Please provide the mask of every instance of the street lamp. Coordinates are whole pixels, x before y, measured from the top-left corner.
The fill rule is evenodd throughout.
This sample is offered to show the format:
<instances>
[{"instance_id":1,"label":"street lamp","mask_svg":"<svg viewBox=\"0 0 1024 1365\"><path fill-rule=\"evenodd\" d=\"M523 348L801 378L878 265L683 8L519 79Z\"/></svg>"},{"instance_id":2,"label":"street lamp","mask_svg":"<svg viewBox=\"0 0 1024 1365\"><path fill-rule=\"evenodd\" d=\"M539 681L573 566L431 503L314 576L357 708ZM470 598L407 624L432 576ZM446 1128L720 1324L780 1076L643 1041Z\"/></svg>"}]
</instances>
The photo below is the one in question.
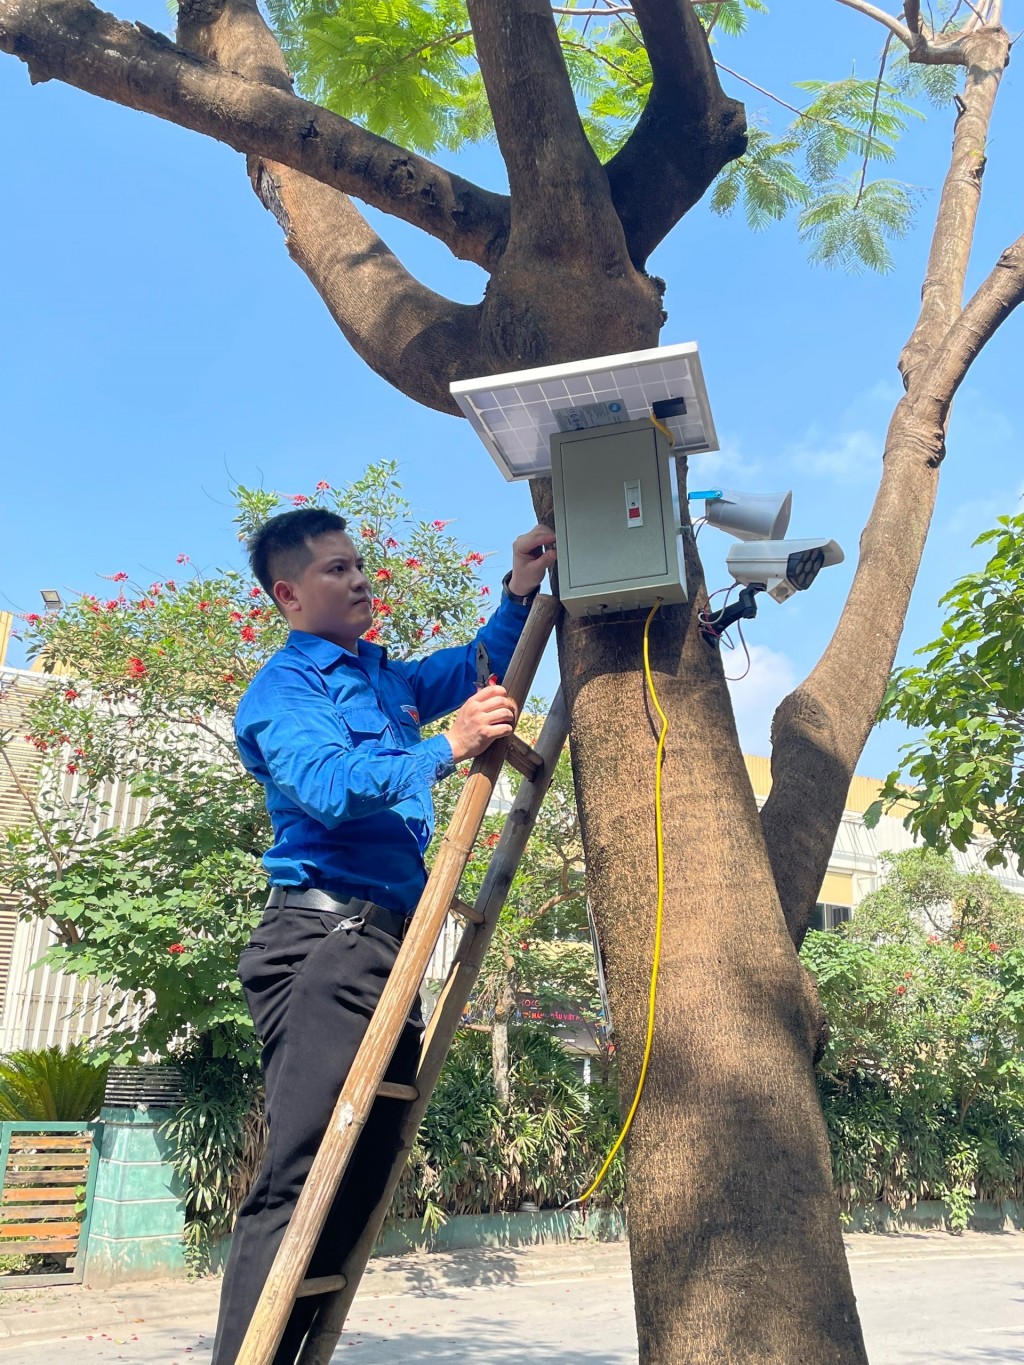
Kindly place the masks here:
<instances>
[{"instance_id":1,"label":"street lamp","mask_svg":"<svg viewBox=\"0 0 1024 1365\"><path fill-rule=\"evenodd\" d=\"M44 605L47 611L58 610L64 605L60 593L54 589L43 589L40 592Z\"/></svg>"}]
</instances>

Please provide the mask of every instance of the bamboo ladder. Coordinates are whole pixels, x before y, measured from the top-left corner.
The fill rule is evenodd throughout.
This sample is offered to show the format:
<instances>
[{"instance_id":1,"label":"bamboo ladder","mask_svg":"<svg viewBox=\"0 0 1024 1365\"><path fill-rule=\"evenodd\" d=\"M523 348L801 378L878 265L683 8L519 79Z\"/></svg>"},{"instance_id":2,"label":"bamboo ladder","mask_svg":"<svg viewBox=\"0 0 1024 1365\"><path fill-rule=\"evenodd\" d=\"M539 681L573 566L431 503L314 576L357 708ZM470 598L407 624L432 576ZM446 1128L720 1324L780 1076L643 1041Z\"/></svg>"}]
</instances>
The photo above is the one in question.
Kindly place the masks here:
<instances>
[{"instance_id":1,"label":"bamboo ladder","mask_svg":"<svg viewBox=\"0 0 1024 1365\"><path fill-rule=\"evenodd\" d=\"M535 747L514 736L496 742L474 761L399 954L340 1095L244 1339L236 1365L271 1365L296 1298L314 1296L321 1300L300 1354L297 1365L328 1365L411 1149L419 1126L468 1001L513 878L522 857L568 733L568 715L559 690ZM361 1236L337 1275L308 1279L304 1276L336 1193L376 1097L406 1101L400 1147L385 1190ZM449 912L467 922L444 987L425 1033L414 1086L382 1081ZM456 891L505 761L524 776L473 907L459 900ZM556 598L537 596L503 683L521 710L560 609Z\"/></svg>"}]
</instances>

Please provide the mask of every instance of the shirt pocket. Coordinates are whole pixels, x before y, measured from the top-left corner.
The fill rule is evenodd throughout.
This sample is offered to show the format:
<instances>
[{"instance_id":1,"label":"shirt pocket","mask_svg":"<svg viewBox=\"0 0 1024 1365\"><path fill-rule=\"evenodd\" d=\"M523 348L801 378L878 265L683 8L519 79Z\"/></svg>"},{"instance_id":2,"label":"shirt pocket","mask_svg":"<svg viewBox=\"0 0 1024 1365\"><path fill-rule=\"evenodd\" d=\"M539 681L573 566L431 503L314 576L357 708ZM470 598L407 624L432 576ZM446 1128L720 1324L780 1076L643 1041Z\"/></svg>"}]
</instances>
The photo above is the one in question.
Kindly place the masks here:
<instances>
[{"instance_id":1,"label":"shirt pocket","mask_svg":"<svg viewBox=\"0 0 1024 1365\"><path fill-rule=\"evenodd\" d=\"M347 707L340 712L341 718L349 733L353 746L372 741L378 741L389 733L389 719L379 711L368 707Z\"/></svg>"}]
</instances>

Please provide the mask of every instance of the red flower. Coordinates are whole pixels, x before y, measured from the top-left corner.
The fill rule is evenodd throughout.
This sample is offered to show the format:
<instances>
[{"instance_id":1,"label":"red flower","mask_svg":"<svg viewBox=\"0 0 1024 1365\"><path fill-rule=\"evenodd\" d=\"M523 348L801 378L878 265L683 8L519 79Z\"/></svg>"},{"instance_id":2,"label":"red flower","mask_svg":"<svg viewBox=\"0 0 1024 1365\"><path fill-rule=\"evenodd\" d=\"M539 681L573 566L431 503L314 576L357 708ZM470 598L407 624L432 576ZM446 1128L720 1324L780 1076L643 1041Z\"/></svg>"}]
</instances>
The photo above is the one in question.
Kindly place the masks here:
<instances>
[{"instance_id":1,"label":"red flower","mask_svg":"<svg viewBox=\"0 0 1024 1365\"><path fill-rule=\"evenodd\" d=\"M493 832L486 837L485 842L489 848L494 848L498 843L500 839L500 834L497 832Z\"/></svg>"},{"instance_id":2,"label":"red flower","mask_svg":"<svg viewBox=\"0 0 1024 1365\"><path fill-rule=\"evenodd\" d=\"M481 596L485 596L490 595L491 589L487 586L483 586L480 591Z\"/></svg>"},{"instance_id":3,"label":"red flower","mask_svg":"<svg viewBox=\"0 0 1024 1365\"><path fill-rule=\"evenodd\" d=\"M962 953L966 951L966 943L963 941L958 941L953 944L954 950Z\"/></svg>"},{"instance_id":4,"label":"red flower","mask_svg":"<svg viewBox=\"0 0 1024 1365\"><path fill-rule=\"evenodd\" d=\"M405 560L405 567L412 569L418 569L421 567L421 563L416 557L410 557Z\"/></svg>"},{"instance_id":5,"label":"red flower","mask_svg":"<svg viewBox=\"0 0 1024 1365\"><path fill-rule=\"evenodd\" d=\"M369 642L375 642L379 637L380 631L375 625L365 632L363 638Z\"/></svg>"},{"instance_id":6,"label":"red flower","mask_svg":"<svg viewBox=\"0 0 1024 1365\"><path fill-rule=\"evenodd\" d=\"M148 670L142 660L136 656L131 656L128 663L127 672L130 677L140 678L146 675Z\"/></svg>"},{"instance_id":7,"label":"red flower","mask_svg":"<svg viewBox=\"0 0 1024 1365\"><path fill-rule=\"evenodd\" d=\"M184 564L190 562L190 558L187 554L179 553L176 558L176 562L179 564Z\"/></svg>"},{"instance_id":8,"label":"red flower","mask_svg":"<svg viewBox=\"0 0 1024 1365\"><path fill-rule=\"evenodd\" d=\"M904 995L906 992L906 986L901 985L896 988L897 995Z\"/></svg>"},{"instance_id":9,"label":"red flower","mask_svg":"<svg viewBox=\"0 0 1024 1365\"><path fill-rule=\"evenodd\" d=\"M32 613L25 615L23 619L30 625L37 625L42 619L40 615L36 613Z\"/></svg>"},{"instance_id":10,"label":"red flower","mask_svg":"<svg viewBox=\"0 0 1024 1365\"><path fill-rule=\"evenodd\" d=\"M361 537L365 539L375 539L377 536L377 532L373 527L364 525L360 531Z\"/></svg>"},{"instance_id":11,"label":"red flower","mask_svg":"<svg viewBox=\"0 0 1024 1365\"><path fill-rule=\"evenodd\" d=\"M69 774L76 774L79 770L78 765L74 763L68 763L66 766L66 772Z\"/></svg>"},{"instance_id":12,"label":"red flower","mask_svg":"<svg viewBox=\"0 0 1024 1365\"><path fill-rule=\"evenodd\" d=\"M230 620L237 622L241 622L244 618L242 613L238 611L232 611L230 614Z\"/></svg>"},{"instance_id":13,"label":"red flower","mask_svg":"<svg viewBox=\"0 0 1024 1365\"><path fill-rule=\"evenodd\" d=\"M160 594L162 587L162 583L157 582L150 585L149 593L155 596Z\"/></svg>"},{"instance_id":14,"label":"red flower","mask_svg":"<svg viewBox=\"0 0 1024 1365\"><path fill-rule=\"evenodd\" d=\"M912 979L913 975L913 971L908 970L903 973L904 979Z\"/></svg>"},{"instance_id":15,"label":"red flower","mask_svg":"<svg viewBox=\"0 0 1024 1365\"><path fill-rule=\"evenodd\" d=\"M64 696L67 701L72 701L78 698L79 694L74 688L69 688L64 691Z\"/></svg>"},{"instance_id":16,"label":"red flower","mask_svg":"<svg viewBox=\"0 0 1024 1365\"><path fill-rule=\"evenodd\" d=\"M442 520L438 519L433 521L432 524L433 529L440 531L444 529L449 524L449 520Z\"/></svg>"},{"instance_id":17,"label":"red flower","mask_svg":"<svg viewBox=\"0 0 1024 1365\"><path fill-rule=\"evenodd\" d=\"M235 675L229 672L222 675L221 681L226 684L232 684L235 680Z\"/></svg>"},{"instance_id":18,"label":"red flower","mask_svg":"<svg viewBox=\"0 0 1024 1365\"><path fill-rule=\"evenodd\" d=\"M478 619L478 624L481 625L485 624L487 618L481 615Z\"/></svg>"},{"instance_id":19,"label":"red flower","mask_svg":"<svg viewBox=\"0 0 1024 1365\"><path fill-rule=\"evenodd\" d=\"M137 608L141 610L149 609L154 607L155 603L152 598L144 597L139 600L136 604Z\"/></svg>"},{"instance_id":20,"label":"red flower","mask_svg":"<svg viewBox=\"0 0 1024 1365\"><path fill-rule=\"evenodd\" d=\"M422 640L425 634L424 630L418 627L415 633L415 638L418 640Z\"/></svg>"},{"instance_id":21,"label":"red flower","mask_svg":"<svg viewBox=\"0 0 1024 1365\"><path fill-rule=\"evenodd\" d=\"M105 609L109 612L116 611L120 605L118 600L110 599L105 604Z\"/></svg>"},{"instance_id":22,"label":"red flower","mask_svg":"<svg viewBox=\"0 0 1024 1365\"><path fill-rule=\"evenodd\" d=\"M261 619L264 614L261 608L252 608L248 613L249 619Z\"/></svg>"},{"instance_id":23,"label":"red flower","mask_svg":"<svg viewBox=\"0 0 1024 1365\"><path fill-rule=\"evenodd\" d=\"M931 934L933 935L929 935L927 941L932 944L938 944L941 940L939 935Z\"/></svg>"},{"instance_id":24,"label":"red flower","mask_svg":"<svg viewBox=\"0 0 1024 1365\"><path fill-rule=\"evenodd\" d=\"M79 747L80 748L75 748L74 753L75 757L84 757L85 752L84 749Z\"/></svg>"},{"instance_id":25,"label":"red flower","mask_svg":"<svg viewBox=\"0 0 1024 1365\"><path fill-rule=\"evenodd\" d=\"M330 484L324 480L320 480L315 484L316 491L326 491L330 489Z\"/></svg>"},{"instance_id":26,"label":"red flower","mask_svg":"<svg viewBox=\"0 0 1024 1365\"><path fill-rule=\"evenodd\" d=\"M399 542L392 537L388 537L385 541L386 548L390 549L394 549L398 548Z\"/></svg>"},{"instance_id":27,"label":"red flower","mask_svg":"<svg viewBox=\"0 0 1024 1365\"><path fill-rule=\"evenodd\" d=\"M381 601L377 608L378 614L385 617L389 616L394 612L392 607L388 602Z\"/></svg>"},{"instance_id":28,"label":"red flower","mask_svg":"<svg viewBox=\"0 0 1024 1365\"><path fill-rule=\"evenodd\" d=\"M257 598L261 596L263 591L261 587L257 585L250 590L249 595L252 598Z\"/></svg>"},{"instance_id":29,"label":"red flower","mask_svg":"<svg viewBox=\"0 0 1024 1365\"><path fill-rule=\"evenodd\" d=\"M167 591L174 592L176 591L176 581L172 579L167 579L164 586Z\"/></svg>"},{"instance_id":30,"label":"red flower","mask_svg":"<svg viewBox=\"0 0 1024 1365\"><path fill-rule=\"evenodd\" d=\"M183 954L186 950L184 945L180 943L176 943L168 946L168 952L172 954Z\"/></svg>"},{"instance_id":31,"label":"red flower","mask_svg":"<svg viewBox=\"0 0 1024 1365\"><path fill-rule=\"evenodd\" d=\"M304 494L297 494L292 496L290 500L295 507L299 507L309 502L308 496Z\"/></svg>"},{"instance_id":32,"label":"red flower","mask_svg":"<svg viewBox=\"0 0 1024 1365\"><path fill-rule=\"evenodd\" d=\"M481 565L484 561L484 555L479 552L470 552L464 561L465 565Z\"/></svg>"},{"instance_id":33,"label":"red flower","mask_svg":"<svg viewBox=\"0 0 1024 1365\"><path fill-rule=\"evenodd\" d=\"M434 623L430 631L431 637L435 637L441 633L442 627L440 623Z\"/></svg>"},{"instance_id":34,"label":"red flower","mask_svg":"<svg viewBox=\"0 0 1024 1365\"><path fill-rule=\"evenodd\" d=\"M998 953L1001 951L999 943L990 942L988 946L991 953Z\"/></svg>"},{"instance_id":35,"label":"red flower","mask_svg":"<svg viewBox=\"0 0 1024 1365\"><path fill-rule=\"evenodd\" d=\"M243 641L252 642L256 640L256 631L251 625L245 625L240 632L240 637Z\"/></svg>"},{"instance_id":36,"label":"red flower","mask_svg":"<svg viewBox=\"0 0 1024 1365\"><path fill-rule=\"evenodd\" d=\"M112 581L119 582L127 580L129 576L126 572L120 571L112 575Z\"/></svg>"},{"instance_id":37,"label":"red flower","mask_svg":"<svg viewBox=\"0 0 1024 1365\"><path fill-rule=\"evenodd\" d=\"M392 574L390 570L386 568L381 568L376 572L375 577L376 581L390 582L392 578Z\"/></svg>"}]
</instances>

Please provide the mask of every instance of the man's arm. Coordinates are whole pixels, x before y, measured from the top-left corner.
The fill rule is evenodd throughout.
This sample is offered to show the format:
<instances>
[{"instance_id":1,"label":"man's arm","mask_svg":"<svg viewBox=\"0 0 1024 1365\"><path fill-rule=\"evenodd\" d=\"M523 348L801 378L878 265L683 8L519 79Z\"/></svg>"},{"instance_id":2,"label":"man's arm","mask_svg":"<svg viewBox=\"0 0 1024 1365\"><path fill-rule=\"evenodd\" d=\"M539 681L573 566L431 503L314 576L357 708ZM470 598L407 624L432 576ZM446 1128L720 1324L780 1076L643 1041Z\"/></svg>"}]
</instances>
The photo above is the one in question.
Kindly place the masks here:
<instances>
[{"instance_id":1,"label":"man's arm","mask_svg":"<svg viewBox=\"0 0 1024 1365\"><path fill-rule=\"evenodd\" d=\"M453 771L456 760L451 743L443 734L403 748L390 743L386 737L387 717L372 708L356 707L340 714L316 677L311 676L300 666L280 665L261 687L258 681L240 708L236 729L239 749L246 767L260 778L262 769L274 785L311 818L329 828L388 809L408 797L422 792Z\"/></svg>"},{"instance_id":2,"label":"man's arm","mask_svg":"<svg viewBox=\"0 0 1024 1365\"><path fill-rule=\"evenodd\" d=\"M549 527L538 525L513 543L512 570L506 577L499 606L469 645L440 650L424 659L401 665L413 689L422 722L426 723L454 711L473 695L476 684L476 645L483 642L490 659L493 673L499 680L504 676L529 613L529 607L549 566L555 562L554 532Z\"/></svg>"}]
</instances>

